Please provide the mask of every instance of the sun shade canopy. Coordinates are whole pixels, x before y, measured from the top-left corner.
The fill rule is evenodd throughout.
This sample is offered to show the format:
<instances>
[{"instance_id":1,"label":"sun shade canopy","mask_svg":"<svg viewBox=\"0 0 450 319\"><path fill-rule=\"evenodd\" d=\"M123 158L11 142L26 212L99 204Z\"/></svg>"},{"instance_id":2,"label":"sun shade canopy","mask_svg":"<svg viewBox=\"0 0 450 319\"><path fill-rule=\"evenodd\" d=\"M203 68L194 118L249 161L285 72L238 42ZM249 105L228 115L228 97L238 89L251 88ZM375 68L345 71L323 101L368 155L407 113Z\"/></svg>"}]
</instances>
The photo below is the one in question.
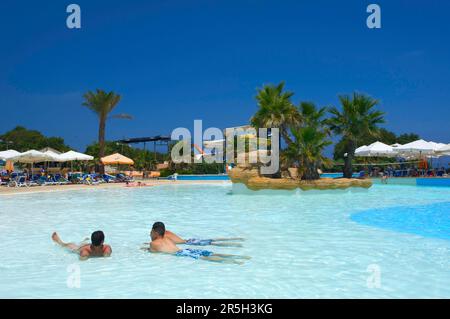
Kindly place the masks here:
<instances>
[{"instance_id":1,"label":"sun shade canopy","mask_svg":"<svg viewBox=\"0 0 450 319\"><path fill-rule=\"evenodd\" d=\"M117 153L101 158L101 162L106 165L133 165L134 163L134 161L133 160L122 155L118 153Z\"/></svg>"},{"instance_id":2,"label":"sun shade canopy","mask_svg":"<svg viewBox=\"0 0 450 319\"><path fill-rule=\"evenodd\" d=\"M69 151L60 155L61 159L62 159L65 161L89 161L94 159L94 157L89 155L77 152L70 150L72 151Z\"/></svg>"},{"instance_id":3,"label":"sun shade canopy","mask_svg":"<svg viewBox=\"0 0 450 319\"><path fill-rule=\"evenodd\" d=\"M58 158L53 155L49 153L43 153L36 150L29 150L29 151L22 153L20 153L14 156L7 158L7 160L9 160L13 162L26 163L33 163L46 162L59 161L59 158Z\"/></svg>"},{"instance_id":4,"label":"sun shade canopy","mask_svg":"<svg viewBox=\"0 0 450 319\"><path fill-rule=\"evenodd\" d=\"M0 160L7 160L9 158L19 155L20 153L14 150L8 150L6 151L1 151L0 154Z\"/></svg>"},{"instance_id":5,"label":"sun shade canopy","mask_svg":"<svg viewBox=\"0 0 450 319\"><path fill-rule=\"evenodd\" d=\"M369 157L374 156L372 157L379 156L377 157L384 156L395 156L396 153L394 152L393 147L385 144L381 142L378 141L373 143L368 146L364 146L356 150L355 153L356 156L364 156Z\"/></svg>"}]
</instances>

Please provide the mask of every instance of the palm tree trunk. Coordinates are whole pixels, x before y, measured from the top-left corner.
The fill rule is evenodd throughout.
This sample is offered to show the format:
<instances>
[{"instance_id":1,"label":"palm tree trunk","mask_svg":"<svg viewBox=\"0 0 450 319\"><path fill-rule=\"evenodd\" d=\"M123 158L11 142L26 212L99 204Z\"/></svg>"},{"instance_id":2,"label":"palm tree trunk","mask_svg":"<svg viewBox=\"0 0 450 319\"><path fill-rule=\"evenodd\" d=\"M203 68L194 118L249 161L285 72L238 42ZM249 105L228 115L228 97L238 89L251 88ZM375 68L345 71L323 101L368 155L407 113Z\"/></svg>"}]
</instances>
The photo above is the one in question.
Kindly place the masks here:
<instances>
[{"instance_id":1,"label":"palm tree trunk","mask_svg":"<svg viewBox=\"0 0 450 319\"><path fill-rule=\"evenodd\" d=\"M106 121L106 117L102 116L101 115L99 122L98 143L99 141L99 159L101 159L105 154L105 135ZM100 162L100 168L99 166L100 172L100 173L104 174L104 164L103 166Z\"/></svg>"},{"instance_id":2,"label":"palm tree trunk","mask_svg":"<svg viewBox=\"0 0 450 319\"><path fill-rule=\"evenodd\" d=\"M280 130L280 137L282 136L287 145L290 145L292 142L292 140L289 135L286 129L282 127L278 130ZM279 146L281 150L281 138L280 141Z\"/></svg>"},{"instance_id":3,"label":"palm tree trunk","mask_svg":"<svg viewBox=\"0 0 450 319\"><path fill-rule=\"evenodd\" d=\"M352 178L353 174L353 170L352 163L354 157L355 149L355 142L353 141L349 141L348 144L347 151L347 155L345 158L343 173L343 177L346 178Z\"/></svg>"},{"instance_id":4,"label":"palm tree trunk","mask_svg":"<svg viewBox=\"0 0 450 319\"><path fill-rule=\"evenodd\" d=\"M317 170L316 163L307 163L306 166L307 166L303 176L302 175L302 180L316 180L320 178L320 176Z\"/></svg>"}]
</instances>

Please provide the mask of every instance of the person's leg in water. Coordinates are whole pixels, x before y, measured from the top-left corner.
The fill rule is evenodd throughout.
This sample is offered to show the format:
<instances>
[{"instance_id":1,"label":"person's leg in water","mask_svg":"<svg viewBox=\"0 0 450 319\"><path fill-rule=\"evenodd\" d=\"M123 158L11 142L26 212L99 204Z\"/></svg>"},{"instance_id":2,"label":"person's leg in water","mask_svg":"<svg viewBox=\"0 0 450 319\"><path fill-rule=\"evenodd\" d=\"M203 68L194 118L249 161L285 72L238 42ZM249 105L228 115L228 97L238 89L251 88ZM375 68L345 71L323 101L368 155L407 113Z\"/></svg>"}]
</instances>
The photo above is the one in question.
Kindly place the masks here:
<instances>
[{"instance_id":1,"label":"person's leg in water","mask_svg":"<svg viewBox=\"0 0 450 319\"><path fill-rule=\"evenodd\" d=\"M245 241L245 238L236 237L234 238L217 238L211 240L213 241Z\"/></svg>"},{"instance_id":2,"label":"person's leg in water","mask_svg":"<svg viewBox=\"0 0 450 319\"><path fill-rule=\"evenodd\" d=\"M228 254L219 254L215 253L209 256L202 256L201 259L202 259L213 262L228 263L241 264L245 263L241 260L248 260L252 258L249 256L234 255Z\"/></svg>"},{"instance_id":3,"label":"person's leg in water","mask_svg":"<svg viewBox=\"0 0 450 319\"><path fill-rule=\"evenodd\" d=\"M245 240L244 238L217 238L211 240L211 245L215 246L230 247L242 247L242 245L241 243L237 243L234 241L241 241L241 242Z\"/></svg>"},{"instance_id":4,"label":"person's leg in water","mask_svg":"<svg viewBox=\"0 0 450 319\"><path fill-rule=\"evenodd\" d=\"M217 242L213 241L209 244L212 246L227 247L242 247L244 246L240 243L226 242Z\"/></svg>"},{"instance_id":5,"label":"person's leg in water","mask_svg":"<svg viewBox=\"0 0 450 319\"><path fill-rule=\"evenodd\" d=\"M212 262L225 263L229 263L242 265L245 262L241 260L243 259L248 260L252 258L248 256L229 255L227 254L212 254L214 255L200 257L200 259L201 259Z\"/></svg>"},{"instance_id":6,"label":"person's leg in water","mask_svg":"<svg viewBox=\"0 0 450 319\"><path fill-rule=\"evenodd\" d=\"M252 258L249 256L236 255L228 254L216 254L216 253L211 256L216 256L220 258L224 258L239 259L244 259L248 260Z\"/></svg>"},{"instance_id":7,"label":"person's leg in water","mask_svg":"<svg viewBox=\"0 0 450 319\"><path fill-rule=\"evenodd\" d=\"M64 243L60 238L59 236L55 231L52 235L52 240L56 243L60 245L62 247L67 249L72 252L78 252L78 251L81 246L74 243Z\"/></svg>"},{"instance_id":8,"label":"person's leg in water","mask_svg":"<svg viewBox=\"0 0 450 319\"><path fill-rule=\"evenodd\" d=\"M234 241L244 241L244 239L242 238L226 238L204 239L200 239L192 238L184 241L185 244L195 246L207 246L211 245L212 246L233 247L242 247L242 244Z\"/></svg>"},{"instance_id":9,"label":"person's leg in water","mask_svg":"<svg viewBox=\"0 0 450 319\"><path fill-rule=\"evenodd\" d=\"M244 264L244 262L233 259L224 258L212 255L213 256L206 257L204 256L199 258L206 261L219 263L236 264L240 265Z\"/></svg>"}]
</instances>

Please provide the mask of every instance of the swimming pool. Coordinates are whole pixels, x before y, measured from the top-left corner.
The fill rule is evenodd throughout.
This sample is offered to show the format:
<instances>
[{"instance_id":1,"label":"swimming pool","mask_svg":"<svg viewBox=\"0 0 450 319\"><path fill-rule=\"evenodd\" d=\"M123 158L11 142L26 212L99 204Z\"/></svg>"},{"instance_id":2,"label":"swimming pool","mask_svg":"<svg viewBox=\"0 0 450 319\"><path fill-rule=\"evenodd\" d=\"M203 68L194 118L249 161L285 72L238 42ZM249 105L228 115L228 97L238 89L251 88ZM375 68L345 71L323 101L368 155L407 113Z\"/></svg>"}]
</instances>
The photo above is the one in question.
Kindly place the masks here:
<instances>
[{"instance_id":1,"label":"swimming pool","mask_svg":"<svg viewBox=\"0 0 450 319\"><path fill-rule=\"evenodd\" d=\"M212 181L219 180L229 180L229 176L225 174L221 175L217 175L211 174L210 175L206 174L204 175L179 175L177 176L177 180L193 180L197 181L206 180L214 180Z\"/></svg>"},{"instance_id":2,"label":"swimming pool","mask_svg":"<svg viewBox=\"0 0 450 319\"><path fill-rule=\"evenodd\" d=\"M222 182L214 185L167 185L148 188L91 189L78 191L6 196L0 196L0 249L2 256L0 267L0 297L75 298L301 298L331 297L344 298L450 297L450 240L419 234L413 231L386 227L386 221L381 225L355 220L351 217L372 209L392 209L420 206L422 221L435 216L433 205L449 205L450 188L417 187L394 185L375 185L367 191L286 192L243 194L234 194L230 183ZM138 249L148 238L149 227L157 220L164 221L169 229L185 237L246 237L243 248L209 248L217 252L249 255L253 258L243 265L216 264L189 258L150 254ZM64 240L79 241L98 228L104 230L107 242L112 245L113 255L108 259L96 259L80 262L75 255L66 252L52 243L49 236L56 229ZM79 289L72 281L79 270ZM441 218L449 218L440 208ZM440 227L440 223L431 225L426 223L427 227Z\"/></svg>"},{"instance_id":3,"label":"swimming pool","mask_svg":"<svg viewBox=\"0 0 450 319\"><path fill-rule=\"evenodd\" d=\"M322 173L320 176L323 178L341 178L343 177L343 173ZM356 178L357 177L359 177L359 173L353 173L353 175L352 176Z\"/></svg>"}]
</instances>

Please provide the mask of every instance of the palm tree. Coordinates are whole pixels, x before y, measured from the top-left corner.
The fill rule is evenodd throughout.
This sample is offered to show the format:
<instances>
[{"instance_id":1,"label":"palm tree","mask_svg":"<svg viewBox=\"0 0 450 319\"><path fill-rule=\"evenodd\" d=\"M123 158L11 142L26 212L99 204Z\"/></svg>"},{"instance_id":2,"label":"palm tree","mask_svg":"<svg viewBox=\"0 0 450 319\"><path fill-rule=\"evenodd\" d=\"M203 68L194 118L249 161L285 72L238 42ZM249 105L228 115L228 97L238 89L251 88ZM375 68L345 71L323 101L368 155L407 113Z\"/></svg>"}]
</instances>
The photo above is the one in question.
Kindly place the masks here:
<instances>
[{"instance_id":1,"label":"palm tree","mask_svg":"<svg viewBox=\"0 0 450 319\"><path fill-rule=\"evenodd\" d=\"M293 93L288 91L283 92L285 83L283 82L277 85L266 85L262 88L258 90L257 99L259 108L250 121L251 125L256 128L277 128L280 130L280 134L287 144L291 143L291 139L288 132L288 128L292 125L298 125L301 121L299 113L291 101Z\"/></svg>"},{"instance_id":2,"label":"palm tree","mask_svg":"<svg viewBox=\"0 0 450 319\"><path fill-rule=\"evenodd\" d=\"M310 102L301 102L298 108L300 116L303 122L308 125L318 126L322 126L325 130L325 125L326 121L324 118L325 114L326 116L327 109L328 108L324 107L318 109L314 103Z\"/></svg>"},{"instance_id":3,"label":"palm tree","mask_svg":"<svg viewBox=\"0 0 450 319\"><path fill-rule=\"evenodd\" d=\"M99 119L99 129L98 133L99 151L98 157L100 158L104 156L105 148L105 137L106 121L110 118L109 116L110 112L114 109L121 100L121 96L112 92L106 92L102 90L97 89L96 92L89 91L83 95L84 101L82 105L85 106L95 113L96 113ZM131 116L126 114L120 114L110 117L113 118L118 118L131 119Z\"/></svg>"},{"instance_id":4,"label":"palm tree","mask_svg":"<svg viewBox=\"0 0 450 319\"><path fill-rule=\"evenodd\" d=\"M326 108L322 108L318 109L313 103L303 102L299 106L299 110L302 120L302 125L290 127L294 139L283 153L283 158L288 161L290 165L294 163L298 165L299 175L304 180L312 180L321 178L318 171L320 167L329 165L330 161L323 154L324 149L332 143L327 139L329 135L328 129L325 125L324 117L326 112Z\"/></svg>"},{"instance_id":5,"label":"palm tree","mask_svg":"<svg viewBox=\"0 0 450 319\"><path fill-rule=\"evenodd\" d=\"M353 93L353 96L343 95L339 97L342 108L342 112L335 107L330 108L329 111L332 117L327 120L330 129L337 134L341 135L346 142L345 147L346 154L343 172L345 178L351 178L353 173L352 168L352 162L359 140L368 136L377 136L379 129L378 124L384 123L384 112L373 109L379 102L375 99L363 94Z\"/></svg>"},{"instance_id":6,"label":"palm tree","mask_svg":"<svg viewBox=\"0 0 450 319\"><path fill-rule=\"evenodd\" d=\"M330 160L323 155L324 148L333 143L327 139L328 133L314 126L303 127L293 128L291 131L295 139L287 148L284 153L286 157L292 159L297 162L298 166L299 174L302 180L312 180L319 179L320 175L318 169L323 166L327 166L330 164Z\"/></svg>"}]
</instances>

